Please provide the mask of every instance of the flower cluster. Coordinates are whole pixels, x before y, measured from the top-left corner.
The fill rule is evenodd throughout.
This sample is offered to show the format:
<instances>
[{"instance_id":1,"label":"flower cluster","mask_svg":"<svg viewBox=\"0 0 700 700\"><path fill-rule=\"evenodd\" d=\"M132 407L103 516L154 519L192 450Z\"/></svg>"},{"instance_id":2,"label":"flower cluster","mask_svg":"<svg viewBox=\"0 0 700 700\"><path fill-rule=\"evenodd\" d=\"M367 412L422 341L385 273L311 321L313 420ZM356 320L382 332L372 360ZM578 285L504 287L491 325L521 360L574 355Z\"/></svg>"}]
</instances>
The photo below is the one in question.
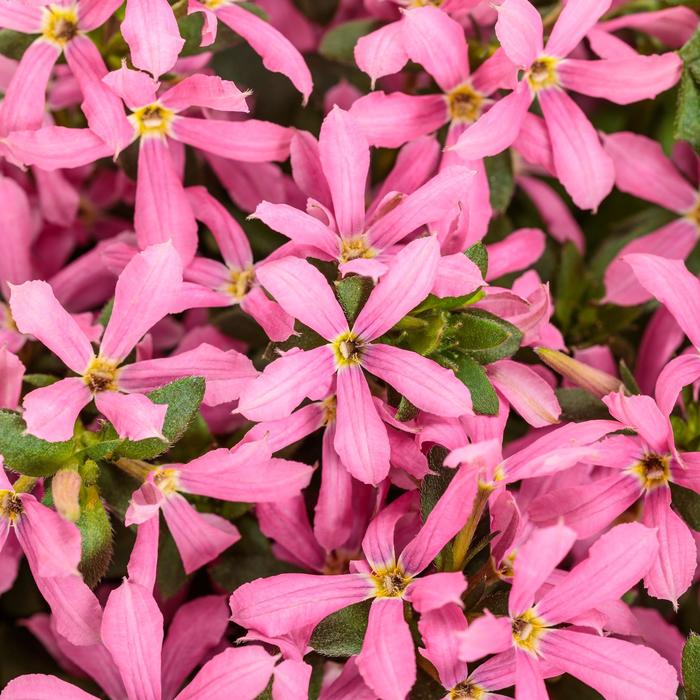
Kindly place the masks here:
<instances>
[{"instance_id":1,"label":"flower cluster","mask_svg":"<svg viewBox=\"0 0 700 700\"><path fill-rule=\"evenodd\" d=\"M700 30L693 4L618 0L256 0L0 0L0 577L0 700L257 700L555 699L666 700L700 696L700 492L700 156Z\"/></svg>"}]
</instances>

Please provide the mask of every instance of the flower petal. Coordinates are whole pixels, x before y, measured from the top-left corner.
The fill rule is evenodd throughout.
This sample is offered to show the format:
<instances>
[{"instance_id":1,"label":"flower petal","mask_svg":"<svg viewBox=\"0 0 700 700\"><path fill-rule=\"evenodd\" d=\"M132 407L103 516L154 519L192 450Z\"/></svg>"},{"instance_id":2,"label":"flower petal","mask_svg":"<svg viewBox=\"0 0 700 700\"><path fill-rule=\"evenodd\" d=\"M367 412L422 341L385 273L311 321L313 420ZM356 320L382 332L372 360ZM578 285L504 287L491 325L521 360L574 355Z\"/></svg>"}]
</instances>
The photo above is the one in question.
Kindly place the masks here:
<instances>
[{"instance_id":1,"label":"flower petal","mask_svg":"<svg viewBox=\"0 0 700 700\"><path fill-rule=\"evenodd\" d=\"M90 392L81 377L70 377L48 386L35 389L25 396L23 401L24 411L23 416L27 426L27 433L51 442L69 440L73 435L75 423L81 410L89 403L92 397Z\"/></svg>"}]
</instances>

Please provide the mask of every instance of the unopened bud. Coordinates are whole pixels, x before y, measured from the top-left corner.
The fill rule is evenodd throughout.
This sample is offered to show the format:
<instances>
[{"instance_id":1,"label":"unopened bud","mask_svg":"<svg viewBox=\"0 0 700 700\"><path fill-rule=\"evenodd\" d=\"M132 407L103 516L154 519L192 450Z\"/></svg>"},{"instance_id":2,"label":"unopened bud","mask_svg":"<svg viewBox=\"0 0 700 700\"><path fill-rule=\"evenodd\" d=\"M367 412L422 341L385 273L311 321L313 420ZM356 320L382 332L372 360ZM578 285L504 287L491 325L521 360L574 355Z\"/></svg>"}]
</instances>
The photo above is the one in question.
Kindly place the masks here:
<instances>
[{"instance_id":1,"label":"unopened bud","mask_svg":"<svg viewBox=\"0 0 700 700\"><path fill-rule=\"evenodd\" d=\"M76 522L80 517L80 504L79 499L82 480L78 472L70 469L63 469L55 474L52 480L52 494L55 507L60 516L66 520Z\"/></svg>"},{"instance_id":2,"label":"unopened bud","mask_svg":"<svg viewBox=\"0 0 700 700\"><path fill-rule=\"evenodd\" d=\"M621 380L605 372L578 361L559 351L545 348L536 348L535 351L541 360L551 368L583 389L600 398L610 393L622 390L627 393Z\"/></svg>"}]
</instances>

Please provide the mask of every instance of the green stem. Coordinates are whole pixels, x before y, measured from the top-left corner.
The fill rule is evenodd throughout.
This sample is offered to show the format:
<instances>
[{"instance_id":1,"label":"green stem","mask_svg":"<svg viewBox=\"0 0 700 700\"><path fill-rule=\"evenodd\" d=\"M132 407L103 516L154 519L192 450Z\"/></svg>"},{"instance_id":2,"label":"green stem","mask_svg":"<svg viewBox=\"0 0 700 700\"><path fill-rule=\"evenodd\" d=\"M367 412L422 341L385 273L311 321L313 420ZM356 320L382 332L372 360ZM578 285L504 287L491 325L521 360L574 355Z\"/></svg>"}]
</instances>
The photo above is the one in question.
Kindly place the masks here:
<instances>
[{"instance_id":1,"label":"green stem","mask_svg":"<svg viewBox=\"0 0 700 700\"><path fill-rule=\"evenodd\" d=\"M14 483L12 486L13 490L18 493L27 493L31 491L37 482L39 478L28 476L20 476Z\"/></svg>"},{"instance_id":2,"label":"green stem","mask_svg":"<svg viewBox=\"0 0 700 700\"><path fill-rule=\"evenodd\" d=\"M140 460L124 458L119 458L114 464L127 474L140 481L145 481L149 472L152 470L152 465L144 461Z\"/></svg>"},{"instance_id":3,"label":"green stem","mask_svg":"<svg viewBox=\"0 0 700 700\"><path fill-rule=\"evenodd\" d=\"M472 511L467 521L456 537L452 549L452 571L461 571L464 566L468 551L492 489L481 485L479 485L478 491L474 501Z\"/></svg>"}]
</instances>

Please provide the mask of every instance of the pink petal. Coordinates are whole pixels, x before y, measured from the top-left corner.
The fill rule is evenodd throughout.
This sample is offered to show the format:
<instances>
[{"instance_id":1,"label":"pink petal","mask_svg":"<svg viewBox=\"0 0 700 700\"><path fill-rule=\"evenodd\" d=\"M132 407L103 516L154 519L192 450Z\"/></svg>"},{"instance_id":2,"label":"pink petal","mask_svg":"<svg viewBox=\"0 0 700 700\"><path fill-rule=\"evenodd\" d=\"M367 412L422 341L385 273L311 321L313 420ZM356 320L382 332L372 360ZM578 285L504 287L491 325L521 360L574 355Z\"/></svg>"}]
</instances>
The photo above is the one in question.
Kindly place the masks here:
<instances>
[{"instance_id":1,"label":"pink petal","mask_svg":"<svg viewBox=\"0 0 700 700\"><path fill-rule=\"evenodd\" d=\"M700 376L700 356L694 353L675 358L664 367L657 380L655 392L659 408L665 416L670 415L677 401L682 388L694 383Z\"/></svg>"},{"instance_id":2,"label":"pink petal","mask_svg":"<svg viewBox=\"0 0 700 700\"><path fill-rule=\"evenodd\" d=\"M512 623L505 617L496 618L486 609L483 616L477 618L470 623L468 628L459 634L459 658L468 662L474 661L489 654L496 653L512 648L513 644L512 635Z\"/></svg>"},{"instance_id":3,"label":"pink petal","mask_svg":"<svg viewBox=\"0 0 700 700\"><path fill-rule=\"evenodd\" d=\"M597 133L584 113L564 91L550 89L539 92L539 100L551 140L557 177L567 190L578 207L584 209L595 209L613 188L615 174L612 161L602 148Z\"/></svg>"},{"instance_id":4,"label":"pink petal","mask_svg":"<svg viewBox=\"0 0 700 700\"><path fill-rule=\"evenodd\" d=\"M197 248L197 226L180 178L175 167L173 156L166 140L159 137L146 137L141 139L139 153L134 224L140 247L144 249L150 246L171 240L185 265L191 261Z\"/></svg>"},{"instance_id":5,"label":"pink petal","mask_svg":"<svg viewBox=\"0 0 700 700\"><path fill-rule=\"evenodd\" d=\"M325 345L313 350L291 352L280 357L267 366L261 375L245 386L239 399L238 411L251 420L274 420L288 416L304 398L316 390L321 379L332 376L334 369L334 360L332 351L329 346Z\"/></svg>"},{"instance_id":6,"label":"pink petal","mask_svg":"<svg viewBox=\"0 0 700 700\"><path fill-rule=\"evenodd\" d=\"M315 625L328 615L340 609L374 596L374 585L362 574L327 576L307 574L282 574L244 584L234 591L230 599L233 621L246 628L257 630L267 635L279 635L306 625Z\"/></svg>"},{"instance_id":7,"label":"pink petal","mask_svg":"<svg viewBox=\"0 0 700 700\"><path fill-rule=\"evenodd\" d=\"M254 700L265 690L273 670L276 657L269 654L260 646L246 646L238 648L229 648L212 658L186 687L177 695L176 700L228 700L231 696L231 690L235 687L236 697L242 700Z\"/></svg>"},{"instance_id":8,"label":"pink petal","mask_svg":"<svg viewBox=\"0 0 700 700\"><path fill-rule=\"evenodd\" d=\"M636 522L616 526L600 537L591 547L587 558L572 569L563 580L547 592L538 603L538 614L552 625L575 617L594 608L599 604L618 599L634 585L649 569L656 557L658 551L657 532ZM590 585L590 581L597 581L595 586Z\"/></svg>"},{"instance_id":9,"label":"pink petal","mask_svg":"<svg viewBox=\"0 0 700 700\"><path fill-rule=\"evenodd\" d=\"M81 378L71 377L42 388L35 389L25 396L23 401L24 411L23 416L27 426L27 433L52 442L68 440L73 436L75 422L80 412L90 401L92 397L88 388Z\"/></svg>"},{"instance_id":10,"label":"pink petal","mask_svg":"<svg viewBox=\"0 0 700 700\"><path fill-rule=\"evenodd\" d=\"M254 287L241 302L241 308L255 320L262 328L272 342L281 342L288 339L294 332L294 318L285 312L278 303L268 298L261 287Z\"/></svg>"},{"instance_id":11,"label":"pink petal","mask_svg":"<svg viewBox=\"0 0 700 700\"><path fill-rule=\"evenodd\" d=\"M124 19L121 26L121 31L130 50L131 59L134 66L151 73L156 79L170 70L174 65L185 42L179 34L178 25L172 10L166 0L128 0Z\"/></svg>"},{"instance_id":12,"label":"pink petal","mask_svg":"<svg viewBox=\"0 0 700 700\"><path fill-rule=\"evenodd\" d=\"M609 21L598 23L598 27L607 32L616 31L623 28L635 28L657 38L671 48L678 48L687 42L695 30L697 23L697 16L689 7L676 6L656 11L635 13L621 16Z\"/></svg>"},{"instance_id":13,"label":"pink petal","mask_svg":"<svg viewBox=\"0 0 700 700\"><path fill-rule=\"evenodd\" d=\"M362 363L364 369L385 381L392 386L412 403L421 409L440 416L455 417L472 412L471 396L467 387L457 378L452 370L442 367L432 360L407 350L377 343L371 345L363 352Z\"/></svg>"},{"instance_id":14,"label":"pink petal","mask_svg":"<svg viewBox=\"0 0 700 700\"><path fill-rule=\"evenodd\" d=\"M464 132L452 149L464 159L469 160L475 160L483 157L495 155L512 145L519 133L526 114L533 99L532 94L526 81L520 81L514 91L498 101L482 116Z\"/></svg>"},{"instance_id":15,"label":"pink petal","mask_svg":"<svg viewBox=\"0 0 700 700\"><path fill-rule=\"evenodd\" d=\"M534 658L528 653L516 650L515 658L516 662L515 693L516 700L548 700L549 696L546 689L540 668L539 659Z\"/></svg>"},{"instance_id":16,"label":"pink petal","mask_svg":"<svg viewBox=\"0 0 700 700\"><path fill-rule=\"evenodd\" d=\"M0 408L16 409L19 404L25 368L19 358L8 350L6 346L0 347Z\"/></svg>"},{"instance_id":17,"label":"pink petal","mask_svg":"<svg viewBox=\"0 0 700 700\"><path fill-rule=\"evenodd\" d=\"M120 68L110 72L101 79L116 94L122 99L131 110L151 103L156 101L159 82L146 73L141 71L128 68L124 63Z\"/></svg>"},{"instance_id":18,"label":"pink petal","mask_svg":"<svg viewBox=\"0 0 700 700\"><path fill-rule=\"evenodd\" d=\"M45 345L61 359L67 366L78 374L82 374L93 356L92 345L73 317L57 301L49 284L42 281L31 281L17 286L11 285L10 305L14 321L20 332L33 336Z\"/></svg>"},{"instance_id":19,"label":"pink petal","mask_svg":"<svg viewBox=\"0 0 700 700\"><path fill-rule=\"evenodd\" d=\"M41 674L31 674L16 677L6 685L2 693L2 700L95 700L95 696L86 692L67 682L53 676Z\"/></svg>"},{"instance_id":20,"label":"pink petal","mask_svg":"<svg viewBox=\"0 0 700 700\"><path fill-rule=\"evenodd\" d=\"M496 35L508 58L517 66L523 68L528 68L542 52L543 36L543 29L541 17L537 9L526 0L506 0L495 7L498 13L498 18L495 28Z\"/></svg>"},{"instance_id":21,"label":"pink petal","mask_svg":"<svg viewBox=\"0 0 700 700\"><path fill-rule=\"evenodd\" d=\"M308 262L300 258L292 257L285 257L265 264L259 267L257 274L259 281L273 296L286 312L314 330L326 340L332 340L348 329L348 324L341 308L324 276Z\"/></svg>"},{"instance_id":22,"label":"pink petal","mask_svg":"<svg viewBox=\"0 0 700 700\"><path fill-rule=\"evenodd\" d=\"M310 197L318 201L327 208L331 208L331 200L330 191L321 167L318 141L313 135L306 131L298 130L293 134L290 150L290 159L292 170L292 177L302 191Z\"/></svg>"},{"instance_id":23,"label":"pink petal","mask_svg":"<svg viewBox=\"0 0 700 700\"><path fill-rule=\"evenodd\" d=\"M678 684L675 670L660 656L649 648L618 639L564 629L556 629L543 636L540 643L542 652L546 659L560 669L572 675L610 699L634 698L640 700L656 700L674 697Z\"/></svg>"},{"instance_id":24,"label":"pink petal","mask_svg":"<svg viewBox=\"0 0 700 700\"><path fill-rule=\"evenodd\" d=\"M365 557L374 571L379 571L393 567L396 563L395 548L395 533L398 522L412 510L416 503L411 494L404 494L382 509L372 520L368 526L362 541L362 549Z\"/></svg>"},{"instance_id":25,"label":"pink petal","mask_svg":"<svg viewBox=\"0 0 700 700\"><path fill-rule=\"evenodd\" d=\"M115 391L105 391L98 393L95 397L95 404L98 409L113 425L119 436L124 439L139 440L155 437L165 441L162 431L164 419L168 409L167 405L154 403L148 398L141 394L122 394Z\"/></svg>"},{"instance_id":26,"label":"pink petal","mask_svg":"<svg viewBox=\"0 0 700 700\"><path fill-rule=\"evenodd\" d=\"M303 407L289 416L282 419L258 423L247 432L242 440L242 444L252 441L259 441L266 440L272 453L276 452L309 435L321 427L325 423L324 410L320 403L313 403Z\"/></svg>"},{"instance_id":27,"label":"pink petal","mask_svg":"<svg viewBox=\"0 0 700 700\"><path fill-rule=\"evenodd\" d=\"M161 647L163 639L163 617L153 597L144 587L125 579L122 584L110 594L105 607L102 625L102 639L120 672L128 697L140 700L159 700L161 696Z\"/></svg>"},{"instance_id":28,"label":"pink petal","mask_svg":"<svg viewBox=\"0 0 700 700\"><path fill-rule=\"evenodd\" d=\"M542 255L545 249L546 237L540 229L532 228L523 228L515 230L503 240L487 246L489 264L486 279L490 281L498 278L505 274L525 269L534 264Z\"/></svg>"},{"instance_id":29,"label":"pink petal","mask_svg":"<svg viewBox=\"0 0 700 700\"><path fill-rule=\"evenodd\" d=\"M403 29L403 22L390 22L377 30L360 38L355 45L354 55L357 66L371 78L373 87L378 78L395 73L401 70L408 61L408 57L404 48L402 39Z\"/></svg>"},{"instance_id":30,"label":"pink petal","mask_svg":"<svg viewBox=\"0 0 700 700\"><path fill-rule=\"evenodd\" d=\"M671 601L676 610L678 606L678 599L691 585L695 573L698 553L695 541L687 525L671 508L671 494L669 488L658 488L647 495L645 501L643 523L649 527L657 529L659 544L658 556L645 576L645 586L651 596Z\"/></svg>"},{"instance_id":31,"label":"pink petal","mask_svg":"<svg viewBox=\"0 0 700 700\"><path fill-rule=\"evenodd\" d=\"M179 494L174 494L165 499L163 506L163 514L181 556L185 572L189 574L213 560L221 553L240 539L239 531L228 520L210 513L201 514Z\"/></svg>"},{"instance_id":32,"label":"pink petal","mask_svg":"<svg viewBox=\"0 0 700 700\"><path fill-rule=\"evenodd\" d=\"M313 84L311 74L301 54L285 36L268 22L261 19L251 12L234 4L230 4L219 7L216 11L217 17L245 40L261 57L264 65L268 70L281 73L287 76L302 94L306 104L313 88Z\"/></svg>"},{"instance_id":33,"label":"pink petal","mask_svg":"<svg viewBox=\"0 0 700 700\"><path fill-rule=\"evenodd\" d=\"M271 122L251 119L243 121L228 121L177 116L171 127L175 138L191 146L225 158L251 163L287 160L293 131Z\"/></svg>"},{"instance_id":34,"label":"pink petal","mask_svg":"<svg viewBox=\"0 0 700 700\"><path fill-rule=\"evenodd\" d=\"M442 256L439 262L436 278L431 293L441 298L446 297L454 297L466 295L474 291L484 284L479 268L468 258L462 252L451 255Z\"/></svg>"},{"instance_id":35,"label":"pink petal","mask_svg":"<svg viewBox=\"0 0 700 700\"><path fill-rule=\"evenodd\" d=\"M132 582L141 586L152 592L156 581L159 536L160 532L159 519L156 512L156 517L152 517L138 526L136 538L128 563L128 579Z\"/></svg>"},{"instance_id":36,"label":"pink petal","mask_svg":"<svg viewBox=\"0 0 700 700\"><path fill-rule=\"evenodd\" d=\"M417 579L410 584L405 593L405 599L409 601L418 612L422 614L439 609L451 604L461 606L462 602L461 597L467 587L467 582L462 572L439 572L426 577Z\"/></svg>"},{"instance_id":37,"label":"pink petal","mask_svg":"<svg viewBox=\"0 0 700 700\"><path fill-rule=\"evenodd\" d=\"M0 279L3 283L8 282L19 284L32 277L32 263L30 257L31 244L34 236L34 226L28 196L24 189L11 178L2 176L0 180L0 199L3 203L3 216L0 222L0 233L2 237L4 254L0 257Z\"/></svg>"},{"instance_id":38,"label":"pink petal","mask_svg":"<svg viewBox=\"0 0 700 700\"><path fill-rule=\"evenodd\" d=\"M304 662L291 659L288 659L283 661L275 667L272 694L273 700L307 700L312 670L312 666Z\"/></svg>"},{"instance_id":39,"label":"pink petal","mask_svg":"<svg viewBox=\"0 0 700 700\"><path fill-rule=\"evenodd\" d=\"M635 364L635 375L643 394L653 394L655 382L668 362L685 340L685 334L680 328L675 319L665 307L661 306L653 314L644 331ZM657 401L664 412L666 404L662 402L657 392ZM677 395L673 399L674 404Z\"/></svg>"},{"instance_id":40,"label":"pink petal","mask_svg":"<svg viewBox=\"0 0 700 700\"><path fill-rule=\"evenodd\" d=\"M371 605L367 630L361 652L357 659L358 668L367 685L384 700L404 700L416 679L415 655L410 630L403 616L403 601L399 598L377 598Z\"/></svg>"},{"instance_id":41,"label":"pink petal","mask_svg":"<svg viewBox=\"0 0 700 700\"><path fill-rule=\"evenodd\" d=\"M319 148L322 168L328 182L330 189L338 231L343 236L351 236L362 232L364 227L365 211L365 190L369 164L369 147L359 125L349 113L335 107L324 120L320 133Z\"/></svg>"},{"instance_id":42,"label":"pink petal","mask_svg":"<svg viewBox=\"0 0 700 700\"><path fill-rule=\"evenodd\" d=\"M81 0L79 11L79 24L81 29L87 31L92 31L107 21L112 13L116 12L121 4L118 0Z\"/></svg>"},{"instance_id":43,"label":"pink petal","mask_svg":"<svg viewBox=\"0 0 700 700\"><path fill-rule=\"evenodd\" d=\"M611 0L580 0L566 6L557 20L551 32L545 48L547 54L559 57L563 57L572 52L601 16L607 11L611 4Z\"/></svg>"},{"instance_id":44,"label":"pink petal","mask_svg":"<svg viewBox=\"0 0 700 700\"><path fill-rule=\"evenodd\" d=\"M343 464L354 477L363 483L377 484L385 478L389 470L390 447L386 429L378 414L372 399L366 379L359 366L348 366L340 370L337 375L337 400L336 431L334 446Z\"/></svg>"},{"instance_id":45,"label":"pink petal","mask_svg":"<svg viewBox=\"0 0 700 700\"><path fill-rule=\"evenodd\" d=\"M466 678L468 672L467 665L458 658L459 639L458 635L467 630L467 621L460 607L456 605L448 605L435 609L421 615L418 626L425 648L419 648L419 653L431 662L438 672L440 681L445 688L452 688ZM510 625L508 632L510 644Z\"/></svg>"},{"instance_id":46,"label":"pink petal","mask_svg":"<svg viewBox=\"0 0 700 700\"><path fill-rule=\"evenodd\" d=\"M182 111L191 106L196 106L224 111L247 112L246 97L248 93L239 90L233 82L214 75L194 74L185 78L166 91L161 98L161 102L167 107L177 112Z\"/></svg>"},{"instance_id":47,"label":"pink petal","mask_svg":"<svg viewBox=\"0 0 700 700\"><path fill-rule=\"evenodd\" d=\"M643 56L639 55L628 58L605 59L598 61L568 59L558 64L557 69L563 86L578 93L607 99L618 104L629 104L646 99L653 99L660 93L675 85L680 76L682 62L676 53L670 52L662 55Z\"/></svg>"},{"instance_id":48,"label":"pink petal","mask_svg":"<svg viewBox=\"0 0 700 700\"><path fill-rule=\"evenodd\" d=\"M629 264L642 286L667 307L695 347L700 347L700 281L688 271L682 260L673 260L651 255L634 254L625 257L625 261Z\"/></svg>"},{"instance_id":49,"label":"pink petal","mask_svg":"<svg viewBox=\"0 0 700 700\"><path fill-rule=\"evenodd\" d=\"M161 490L154 484L150 481L146 481L140 488L133 492L125 517L125 524L128 526L135 524L142 524L154 518L159 512L165 501L165 496Z\"/></svg>"},{"instance_id":50,"label":"pink petal","mask_svg":"<svg viewBox=\"0 0 700 700\"><path fill-rule=\"evenodd\" d=\"M613 417L617 419L622 424L635 430L648 445L655 451L662 453L667 451L669 443L669 428L666 418L662 413L652 397L637 395L627 396L620 392L609 394L602 399Z\"/></svg>"},{"instance_id":51,"label":"pink petal","mask_svg":"<svg viewBox=\"0 0 700 700\"><path fill-rule=\"evenodd\" d=\"M38 5L28 4L20 0L6 0L0 7L0 25L5 28L24 33L39 33L41 30L42 18L42 13L41 9Z\"/></svg>"},{"instance_id":52,"label":"pink petal","mask_svg":"<svg viewBox=\"0 0 700 700\"><path fill-rule=\"evenodd\" d=\"M432 76L443 91L447 92L469 78L469 67L463 27L437 7L426 6L410 10L404 13L402 38L405 51L411 60L421 65Z\"/></svg>"}]
</instances>

